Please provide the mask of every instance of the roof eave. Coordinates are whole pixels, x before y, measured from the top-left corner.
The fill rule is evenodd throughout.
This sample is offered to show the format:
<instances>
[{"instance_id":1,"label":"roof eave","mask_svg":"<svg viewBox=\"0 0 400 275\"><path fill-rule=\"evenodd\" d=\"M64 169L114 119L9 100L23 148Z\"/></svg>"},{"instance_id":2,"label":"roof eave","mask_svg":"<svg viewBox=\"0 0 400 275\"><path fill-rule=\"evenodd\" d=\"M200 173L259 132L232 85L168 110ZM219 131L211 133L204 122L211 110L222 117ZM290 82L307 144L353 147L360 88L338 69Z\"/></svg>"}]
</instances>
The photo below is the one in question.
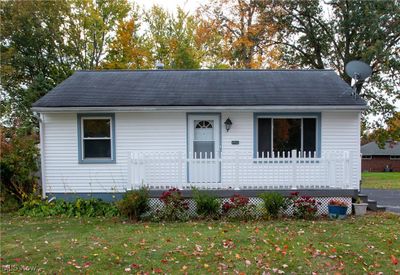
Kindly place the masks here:
<instances>
[{"instance_id":1,"label":"roof eave","mask_svg":"<svg viewBox=\"0 0 400 275\"><path fill-rule=\"evenodd\" d=\"M341 111L345 110L352 111L363 111L367 109L367 105L337 105L315 106L296 106L274 105L275 106L267 105L261 105L259 106L123 106L85 107L33 107L30 109L34 112L43 113L72 112L146 112L169 111L185 111L218 110L243 111L264 111L268 110L275 111L296 111L305 110L322 111L326 110L333 111Z\"/></svg>"}]
</instances>

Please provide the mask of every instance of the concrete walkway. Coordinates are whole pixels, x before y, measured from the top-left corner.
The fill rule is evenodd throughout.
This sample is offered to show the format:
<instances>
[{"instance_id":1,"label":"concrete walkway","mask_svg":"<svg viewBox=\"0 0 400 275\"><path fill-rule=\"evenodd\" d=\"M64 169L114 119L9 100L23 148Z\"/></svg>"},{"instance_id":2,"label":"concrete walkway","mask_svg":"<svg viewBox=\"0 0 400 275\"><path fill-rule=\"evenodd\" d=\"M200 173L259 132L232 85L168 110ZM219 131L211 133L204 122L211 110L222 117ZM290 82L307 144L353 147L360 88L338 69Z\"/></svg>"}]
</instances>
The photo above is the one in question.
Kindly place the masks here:
<instances>
[{"instance_id":1,"label":"concrete walkway","mask_svg":"<svg viewBox=\"0 0 400 275\"><path fill-rule=\"evenodd\" d=\"M378 206L382 206L386 207L386 210L389 211L393 212L400 213L400 189L385 190L381 189L362 189L361 192L363 194L368 195L368 199L377 201Z\"/></svg>"}]
</instances>

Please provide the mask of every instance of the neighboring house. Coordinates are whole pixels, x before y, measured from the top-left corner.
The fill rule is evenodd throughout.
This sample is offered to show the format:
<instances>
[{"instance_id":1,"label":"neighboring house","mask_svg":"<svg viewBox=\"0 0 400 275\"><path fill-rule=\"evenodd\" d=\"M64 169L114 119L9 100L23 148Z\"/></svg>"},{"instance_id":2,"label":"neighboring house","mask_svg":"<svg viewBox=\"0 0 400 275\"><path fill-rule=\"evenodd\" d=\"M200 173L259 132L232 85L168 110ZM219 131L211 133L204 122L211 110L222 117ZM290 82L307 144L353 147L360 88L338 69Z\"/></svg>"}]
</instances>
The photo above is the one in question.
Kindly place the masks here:
<instances>
[{"instance_id":1,"label":"neighboring house","mask_svg":"<svg viewBox=\"0 0 400 275\"><path fill-rule=\"evenodd\" d=\"M361 145L362 163L362 171L377 172L389 171L393 171L400 172L400 142L395 141L393 142L386 142L384 148L380 148L376 142L371 142L362 146Z\"/></svg>"},{"instance_id":2,"label":"neighboring house","mask_svg":"<svg viewBox=\"0 0 400 275\"><path fill-rule=\"evenodd\" d=\"M33 111L40 114L43 186L45 195L64 197L93 195L104 198L144 185L153 190L164 190L172 186L187 190L194 186L203 189L210 189L223 196L237 192L253 195L263 190L275 190L287 194L292 190L300 190L308 194L318 196L353 196L359 188L361 166L360 149L360 114L367 106L333 70L145 70L140 71L77 71L33 105Z\"/></svg>"}]
</instances>

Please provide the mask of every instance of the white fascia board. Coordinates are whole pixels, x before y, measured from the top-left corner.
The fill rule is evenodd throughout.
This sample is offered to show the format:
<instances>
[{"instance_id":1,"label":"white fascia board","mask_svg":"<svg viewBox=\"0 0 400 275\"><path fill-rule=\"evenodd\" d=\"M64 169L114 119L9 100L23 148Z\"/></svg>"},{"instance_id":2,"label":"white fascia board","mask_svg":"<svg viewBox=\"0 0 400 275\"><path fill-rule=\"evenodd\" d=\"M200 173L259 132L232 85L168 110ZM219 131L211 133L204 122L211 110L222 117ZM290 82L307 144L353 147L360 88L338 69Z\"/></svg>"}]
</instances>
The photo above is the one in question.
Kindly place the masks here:
<instances>
[{"instance_id":1,"label":"white fascia board","mask_svg":"<svg viewBox=\"0 0 400 275\"><path fill-rule=\"evenodd\" d=\"M148 106L126 107L34 107L30 110L40 113L46 113L73 112L71 113L80 112L88 113L93 112L166 112L187 111L191 112L196 111L200 111L209 112L210 110L215 111L264 111L282 111L286 112L295 111L344 111L342 110L351 111L355 111L359 112L367 109L367 106L328 106L287 106L281 105L283 106Z\"/></svg>"}]
</instances>

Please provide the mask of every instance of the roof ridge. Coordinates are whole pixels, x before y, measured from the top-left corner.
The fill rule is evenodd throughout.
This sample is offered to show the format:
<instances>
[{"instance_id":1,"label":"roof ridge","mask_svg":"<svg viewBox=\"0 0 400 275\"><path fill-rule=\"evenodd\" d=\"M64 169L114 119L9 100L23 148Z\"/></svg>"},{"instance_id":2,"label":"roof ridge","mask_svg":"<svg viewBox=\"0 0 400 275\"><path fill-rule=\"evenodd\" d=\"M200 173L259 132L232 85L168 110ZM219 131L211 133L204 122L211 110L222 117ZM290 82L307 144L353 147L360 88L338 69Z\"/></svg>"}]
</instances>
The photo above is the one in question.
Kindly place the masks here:
<instances>
[{"instance_id":1,"label":"roof ridge","mask_svg":"<svg viewBox=\"0 0 400 275\"><path fill-rule=\"evenodd\" d=\"M332 69L133 69L135 70L127 69L103 69L101 70L77 70L74 72L152 72L173 71L179 71L183 72L188 71L209 72L217 71L215 72L224 71L258 71L279 72L283 72L281 71L288 72L295 72L324 71L335 71Z\"/></svg>"}]
</instances>

